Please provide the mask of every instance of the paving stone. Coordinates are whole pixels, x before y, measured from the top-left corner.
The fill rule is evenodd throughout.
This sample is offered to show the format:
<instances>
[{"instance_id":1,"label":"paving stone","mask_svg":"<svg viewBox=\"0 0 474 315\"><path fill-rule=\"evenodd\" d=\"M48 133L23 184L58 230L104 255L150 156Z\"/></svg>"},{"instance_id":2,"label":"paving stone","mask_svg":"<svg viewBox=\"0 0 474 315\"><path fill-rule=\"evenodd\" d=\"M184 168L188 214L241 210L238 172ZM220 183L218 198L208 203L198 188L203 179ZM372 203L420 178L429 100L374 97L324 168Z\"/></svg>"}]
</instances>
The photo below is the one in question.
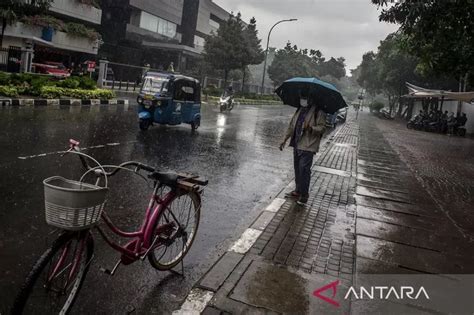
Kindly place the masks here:
<instances>
[{"instance_id":1,"label":"paving stone","mask_svg":"<svg viewBox=\"0 0 474 315\"><path fill-rule=\"evenodd\" d=\"M234 269L244 256L244 255L230 251L223 256L221 258L211 269L204 277L199 283L199 287L215 292L223 283L228 276Z\"/></svg>"}]
</instances>

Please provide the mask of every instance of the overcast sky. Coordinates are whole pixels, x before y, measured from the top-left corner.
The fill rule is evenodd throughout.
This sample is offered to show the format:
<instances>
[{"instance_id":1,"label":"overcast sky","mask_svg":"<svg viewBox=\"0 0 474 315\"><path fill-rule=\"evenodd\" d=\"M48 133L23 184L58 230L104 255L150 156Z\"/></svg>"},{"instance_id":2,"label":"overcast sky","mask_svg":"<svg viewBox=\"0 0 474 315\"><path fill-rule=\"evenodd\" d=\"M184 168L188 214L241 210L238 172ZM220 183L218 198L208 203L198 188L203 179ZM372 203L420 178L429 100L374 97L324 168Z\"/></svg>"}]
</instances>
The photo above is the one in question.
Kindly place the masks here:
<instances>
[{"instance_id":1,"label":"overcast sky","mask_svg":"<svg viewBox=\"0 0 474 315\"><path fill-rule=\"evenodd\" d=\"M326 58L333 56L338 57L342 56L346 58L347 69L353 69L360 64L363 53L377 48L380 40L384 39L388 34L396 30L397 26L377 21L379 13L376 6L372 5L370 0L212 0L228 11L241 12L244 20L248 21L253 15L257 20L257 24L263 48L265 49L266 37L271 26L277 21L282 19L299 18L297 22L282 23L273 30L270 41L270 46L280 48L284 46L288 40L302 48L319 49Z\"/></svg>"}]
</instances>

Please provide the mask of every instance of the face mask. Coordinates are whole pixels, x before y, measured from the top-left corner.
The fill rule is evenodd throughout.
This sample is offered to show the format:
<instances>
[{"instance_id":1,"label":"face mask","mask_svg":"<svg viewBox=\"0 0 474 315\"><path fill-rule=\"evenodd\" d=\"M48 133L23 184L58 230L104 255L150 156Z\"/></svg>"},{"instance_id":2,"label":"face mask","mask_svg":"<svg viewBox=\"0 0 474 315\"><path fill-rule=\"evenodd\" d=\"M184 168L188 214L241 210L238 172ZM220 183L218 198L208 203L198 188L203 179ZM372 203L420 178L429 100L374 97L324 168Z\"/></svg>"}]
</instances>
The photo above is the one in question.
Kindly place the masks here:
<instances>
[{"instance_id":1,"label":"face mask","mask_svg":"<svg viewBox=\"0 0 474 315\"><path fill-rule=\"evenodd\" d=\"M307 107L308 105L308 100L306 99L301 98L300 101L300 105L303 107Z\"/></svg>"}]
</instances>

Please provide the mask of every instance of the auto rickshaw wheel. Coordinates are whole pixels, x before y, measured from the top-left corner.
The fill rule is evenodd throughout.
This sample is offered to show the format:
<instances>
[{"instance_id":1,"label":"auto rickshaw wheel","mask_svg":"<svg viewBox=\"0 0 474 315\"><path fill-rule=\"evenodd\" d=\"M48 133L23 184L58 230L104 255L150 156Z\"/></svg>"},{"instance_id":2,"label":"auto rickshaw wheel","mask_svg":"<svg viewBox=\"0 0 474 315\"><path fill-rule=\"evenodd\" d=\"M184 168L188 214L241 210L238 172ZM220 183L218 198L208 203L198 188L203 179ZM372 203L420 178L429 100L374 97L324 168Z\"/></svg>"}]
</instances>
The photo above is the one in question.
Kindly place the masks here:
<instances>
[{"instance_id":1,"label":"auto rickshaw wheel","mask_svg":"<svg viewBox=\"0 0 474 315\"><path fill-rule=\"evenodd\" d=\"M148 129L150 127L151 123L152 122L148 119L141 119L139 122L139 128L144 131Z\"/></svg>"},{"instance_id":2,"label":"auto rickshaw wheel","mask_svg":"<svg viewBox=\"0 0 474 315\"><path fill-rule=\"evenodd\" d=\"M200 125L200 120L199 118L191 122L192 131L193 130L197 130Z\"/></svg>"}]
</instances>

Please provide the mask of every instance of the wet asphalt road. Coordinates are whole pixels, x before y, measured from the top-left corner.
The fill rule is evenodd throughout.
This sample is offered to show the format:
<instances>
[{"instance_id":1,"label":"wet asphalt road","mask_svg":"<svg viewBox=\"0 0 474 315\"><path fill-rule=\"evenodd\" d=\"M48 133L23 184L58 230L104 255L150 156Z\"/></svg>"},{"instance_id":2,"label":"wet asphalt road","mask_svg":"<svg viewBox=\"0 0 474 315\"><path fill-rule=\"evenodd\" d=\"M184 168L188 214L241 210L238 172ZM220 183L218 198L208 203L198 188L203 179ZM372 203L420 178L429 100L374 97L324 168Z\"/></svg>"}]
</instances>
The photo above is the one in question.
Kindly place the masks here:
<instances>
[{"instance_id":1,"label":"wet asphalt road","mask_svg":"<svg viewBox=\"0 0 474 315\"><path fill-rule=\"evenodd\" d=\"M277 147L293 110L283 106L240 106L230 113L221 114L212 106L203 106L202 127L193 134L189 125L173 126L156 126L144 133L138 130L135 106L0 108L0 201L0 314L8 308L16 291L36 259L53 239L52 229L46 225L44 218L42 179L55 175L76 179L81 173L77 157L61 157L57 152L65 149L70 138L79 139L84 147L100 146L86 151L102 162L117 163L129 160L136 160L165 169L197 173L210 179L204 194L200 227L195 241L185 260L185 279L168 272L159 272L153 269L146 260L127 267L122 266L113 278L98 271L99 267L112 268L119 256L96 235L95 259L75 307L75 313L166 313L178 307L191 287L203 273L252 221L263 207L291 180L291 151L280 152ZM129 174L119 175L111 179L108 213L118 226L130 230L138 227L151 190L144 181Z\"/></svg>"}]
</instances>

